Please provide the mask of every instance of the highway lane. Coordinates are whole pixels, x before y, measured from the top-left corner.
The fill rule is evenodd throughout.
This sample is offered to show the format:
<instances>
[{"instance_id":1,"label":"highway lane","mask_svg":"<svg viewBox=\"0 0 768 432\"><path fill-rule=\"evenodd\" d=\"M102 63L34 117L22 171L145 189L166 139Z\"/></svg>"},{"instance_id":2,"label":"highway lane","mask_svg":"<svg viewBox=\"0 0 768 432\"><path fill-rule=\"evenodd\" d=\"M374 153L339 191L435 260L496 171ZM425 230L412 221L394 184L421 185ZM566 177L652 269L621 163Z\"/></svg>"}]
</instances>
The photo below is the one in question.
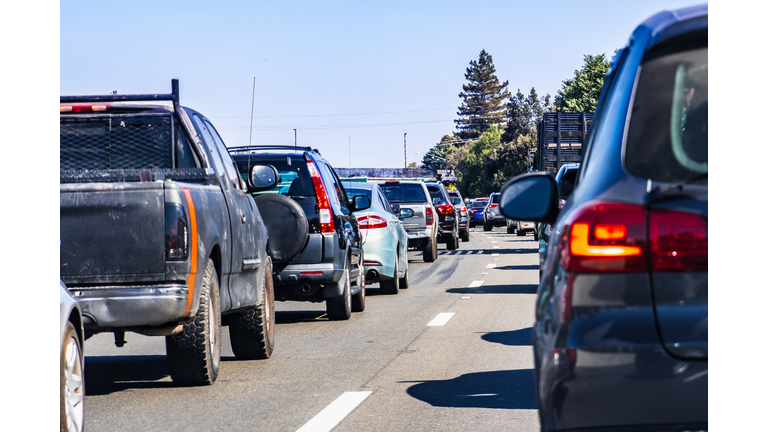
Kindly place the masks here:
<instances>
[{"instance_id":1,"label":"highway lane","mask_svg":"<svg viewBox=\"0 0 768 432\"><path fill-rule=\"evenodd\" d=\"M376 284L368 287L366 310L341 323L326 320L324 304L277 302L276 348L271 359L260 361L238 361L233 356L225 327L223 331L222 366L214 386L189 388L175 386L166 373L164 339L128 333L126 347L115 348L111 334L100 334L86 341L86 425L89 431L212 430L319 431L335 425L334 431L539 430L533 391L532 353L530 339L535 291L538 282L537 245L532 236L518 237L498 228L488 233L473 228L471 242L462 242L458 250L448 251L441 245L438 259L433 263L423 263L420 252L409 251L411 287L395 295L381 295Z\"/></svg>"}]
</instances>

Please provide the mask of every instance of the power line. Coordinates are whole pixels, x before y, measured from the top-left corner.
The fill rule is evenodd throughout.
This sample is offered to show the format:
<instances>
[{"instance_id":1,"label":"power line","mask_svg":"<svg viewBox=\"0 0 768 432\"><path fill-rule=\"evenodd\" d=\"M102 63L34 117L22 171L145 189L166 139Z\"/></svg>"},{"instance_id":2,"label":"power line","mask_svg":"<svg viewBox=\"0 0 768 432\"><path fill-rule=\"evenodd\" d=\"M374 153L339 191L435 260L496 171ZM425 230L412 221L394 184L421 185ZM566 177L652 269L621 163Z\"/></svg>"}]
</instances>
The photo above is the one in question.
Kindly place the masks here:
<instances>
[{"instance_id":1,"label":"power line","mask_svg":"<svg viewBox=\"0 0 768 432\"><path fill-rule=\"evenodd\" d=\"M291 115L258 116L253 117L255 118L291 118L314 117L331 117L354 116L376 115L387 114L393 114L410 113L423 112L438 111L453 110L457 108L439 108L435 109L412 110L406 111L393 111L383 112L361 113L337 114L313 114ZM248 118L244 116L211 116L210 119L237 118Z\"/></svg>"},{"instance_id":2,"label":"power line","mask_svg":"<svg viewBox=\"0 0 768 432\"><path fill-rule=\"evenodd\" d=\"M433 121L401 122L395 123L362 124L344 125L327 125L305 126L292 127L288 126L271 126L253 127L254 130L291 130L298 129L307 130L340 129L363 128L368 128L394 126L439 123L452 123L454 120L435 120ZM246 127L224 127L220 126L216 128L222 130L239 130L250 129Z\"/></svg>"}]
</instances>

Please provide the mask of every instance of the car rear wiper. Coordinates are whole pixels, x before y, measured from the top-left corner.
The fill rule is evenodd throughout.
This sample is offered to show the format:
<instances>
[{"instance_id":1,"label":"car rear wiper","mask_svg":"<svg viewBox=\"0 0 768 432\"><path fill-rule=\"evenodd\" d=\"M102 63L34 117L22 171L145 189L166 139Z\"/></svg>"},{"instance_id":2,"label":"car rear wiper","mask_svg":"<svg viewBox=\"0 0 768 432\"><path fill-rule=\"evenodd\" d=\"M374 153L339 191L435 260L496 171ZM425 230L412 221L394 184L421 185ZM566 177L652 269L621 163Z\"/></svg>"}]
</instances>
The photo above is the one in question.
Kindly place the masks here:
<instances>
[{"instance_id":1,"label":"car rear wiper","mask_svg":"<svg viewBox=\"0 0 768 432\"><path fill-rule=\"evenodd\" d=\"M708 177L708 172L705 172L692 177L669 185L653 187L651 179L648 179L648 186L647 190L649 195L648 202L650 204L664 199L671 195L682 192L685 185L695 182Z\"/></svg>"}]
</instances>

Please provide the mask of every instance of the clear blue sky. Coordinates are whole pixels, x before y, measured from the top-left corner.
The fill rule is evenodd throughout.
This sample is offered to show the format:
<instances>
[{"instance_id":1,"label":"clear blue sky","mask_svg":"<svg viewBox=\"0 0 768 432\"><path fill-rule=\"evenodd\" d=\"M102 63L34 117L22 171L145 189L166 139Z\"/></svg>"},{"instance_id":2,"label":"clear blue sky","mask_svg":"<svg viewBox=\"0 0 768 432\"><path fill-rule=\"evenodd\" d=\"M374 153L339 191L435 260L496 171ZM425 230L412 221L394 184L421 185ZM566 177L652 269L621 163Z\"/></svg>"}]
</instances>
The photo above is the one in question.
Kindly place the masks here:
<instances>
[{"instance_id":1,"label":"clear blue sky","mask_svg":"<svg viewBox=\"0 0 768 432\"><path fill-rule=\"evenodd\" d=\"M60 95L123 93L169 93L171 78L180 79L181 103L208 115L229 147L249 144L294 144L294 127L298 144L317 148L337 167L384 167L403 167L405 132L408 162L421 162L424 153L444 135L452 133L466 69L484 48L493 58L499 80L509 82L509 90L554 95L582 64L584 54L606 54L610 60L614 51L624 45L635 26L654 13L701 3L689 0L514 2L510 1L278 2L248 1L211 2L142 0L129 2L73 1L60 2ZM255 97L252 132L250 126L255 77Z\"/></svg>"}]
</instances>

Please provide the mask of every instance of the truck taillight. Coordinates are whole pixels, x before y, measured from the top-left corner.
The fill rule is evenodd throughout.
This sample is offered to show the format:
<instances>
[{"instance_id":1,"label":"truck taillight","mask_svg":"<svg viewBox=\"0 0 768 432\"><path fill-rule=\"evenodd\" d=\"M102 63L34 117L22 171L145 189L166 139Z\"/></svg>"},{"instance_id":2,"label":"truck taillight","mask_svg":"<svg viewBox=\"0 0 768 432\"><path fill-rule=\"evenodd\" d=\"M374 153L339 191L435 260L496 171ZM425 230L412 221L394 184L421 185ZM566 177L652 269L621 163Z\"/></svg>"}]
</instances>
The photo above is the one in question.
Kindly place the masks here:
<instances>
[{"instance_id":1,"label":"truck taillight","mask_svg":"<svg viewBox=\"0 0 768 432\"><path fill-rule=\"evenodd\" d=\"M171 261L186 260L189 255L189 225L187 215L184 207L180 204L165 203L165 231L166 259Z\"/></svg>"},{"instance_id":2,"label":"truck taillight","mask_svg":"<svg viewBox=\"0 0 768 432\"><path fill-rule=\"evenodd\" d=\"M358 221L359 229L370 229L383 228L387 227L387 221L382 218L378 216L373 215L371 216L365 216L357 219Z\"/></svg>"},{"instance_id":3,"label":"truck taillight","mask_svg":"<svg viewBox=\"0 0 768 432\"><path fill-rule=\"evenodd\" d=\"M329 198L317 167L312 159L307 159L307 168L313 183L318 203L318 211L320 220L321 232L324 233L333 233L335 229L332 210L330 204Z\"/></svg>"},{"instance_id":4,"label":"truck taillight","mask_svg":"<svg viewBox=\"0 0 768 432\"><path fill-rule=\"evenodd\" d=\"M569 272L640 272L647 271L645 210L643 206L602 202L592 202L587 204L573 214L565 226L565 234L561 240L561 265Z\"/></svg>"},{"instance_id":5,"label":"truck taillight","mask_svg":"<svg viewBox=\"0 0 768 432\"><path fill-rule=\"evenodd\" d=\"M96 104L60 104L60 113L67 113L72 112L76 113L87 112L100 112L107 111L111 105L102 103Z\"/></svg>"},{"instance_id":6,"label":"truck taillight","mask_svg":"<svg viewBox=\"0 0 768 432\"><path fill-rule=\"evenodd\" d=\"M426 224L428 225L432 225L434 221L434 216L432 210L432 208L428 207L426 207Z\"/></svg>"}]
</instances>

